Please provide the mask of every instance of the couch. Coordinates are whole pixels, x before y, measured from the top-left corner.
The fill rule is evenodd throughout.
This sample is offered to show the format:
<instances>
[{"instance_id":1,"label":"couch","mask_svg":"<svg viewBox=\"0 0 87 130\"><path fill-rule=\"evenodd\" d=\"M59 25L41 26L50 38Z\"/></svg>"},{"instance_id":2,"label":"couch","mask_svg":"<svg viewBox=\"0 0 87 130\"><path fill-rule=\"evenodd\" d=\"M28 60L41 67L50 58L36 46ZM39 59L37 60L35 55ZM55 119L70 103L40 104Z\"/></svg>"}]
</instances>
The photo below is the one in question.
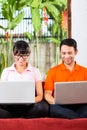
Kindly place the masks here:
<instances>
[{"instance_id":1,"label":"couch","mask_svg":"<svg viewBox=\"0 0 87 130\"><path fill-rule=\"evenodd\" d=\"M0 130L35 130L33 129L38 130L87 130L87 120L86 118L80 119L67 119L51 118L40 118L30 119L18 118L14 118L12 119L0 119Z\"/></svg>"}]
</instances>

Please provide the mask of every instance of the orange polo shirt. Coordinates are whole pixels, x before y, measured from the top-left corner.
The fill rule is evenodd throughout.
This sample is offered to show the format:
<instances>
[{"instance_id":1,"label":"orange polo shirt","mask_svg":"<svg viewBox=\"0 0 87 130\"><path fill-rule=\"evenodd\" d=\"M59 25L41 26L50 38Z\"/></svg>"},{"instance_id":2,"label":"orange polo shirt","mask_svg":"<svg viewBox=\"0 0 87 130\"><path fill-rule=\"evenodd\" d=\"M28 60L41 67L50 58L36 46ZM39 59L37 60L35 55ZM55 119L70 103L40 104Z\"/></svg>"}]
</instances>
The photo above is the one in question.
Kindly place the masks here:
<instances>
[{"instance_id":1,"label":"orange polo shirt","mask_svg":"<svg viewBox=\"0 0 87 130\"><path fill-rule=\"evenodd\" d=\"M61 63L61 64L56 66L52 68L48 71L48 75L47 75L45 83L44 90L52 90L53 92L54 88L54 82L61 82L76 81L82 81L86 80L87 82L87 68L84 67L77 64L75 66L73 71L72 72L67 69L63 63Z\"/></svg>"}]
</instances>

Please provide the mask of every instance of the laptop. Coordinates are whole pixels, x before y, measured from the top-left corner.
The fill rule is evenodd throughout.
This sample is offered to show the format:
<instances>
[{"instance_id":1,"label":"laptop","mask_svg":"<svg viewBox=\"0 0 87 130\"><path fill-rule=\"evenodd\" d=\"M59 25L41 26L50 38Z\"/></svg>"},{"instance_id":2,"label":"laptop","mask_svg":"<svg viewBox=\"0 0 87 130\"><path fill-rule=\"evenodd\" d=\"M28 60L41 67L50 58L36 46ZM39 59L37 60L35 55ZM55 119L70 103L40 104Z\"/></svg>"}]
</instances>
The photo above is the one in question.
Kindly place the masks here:
<instances>
[{"instance_id":1,"label":"laptop","mask_svg":"<svg viewBox=\"0 0 87 130\"><path fill-rule=\"evenodd\" d=\"M55 104L64 104L62 105L67 104L80 104L87 103L87 81L76 81L74 82L56 82L54 85L54 92Z\"/></svg>"},{"instance_id":2,"label":"laptop","mask_svg":"<svg viewBox=\"0 0 87 130\"><path fill-rule=\"evenodd\" d=\"M35 102L35 83L32 81L0 81L0 104L23 104L30 103L28 104L33 103Z\"/></svg>"}]
</instances>

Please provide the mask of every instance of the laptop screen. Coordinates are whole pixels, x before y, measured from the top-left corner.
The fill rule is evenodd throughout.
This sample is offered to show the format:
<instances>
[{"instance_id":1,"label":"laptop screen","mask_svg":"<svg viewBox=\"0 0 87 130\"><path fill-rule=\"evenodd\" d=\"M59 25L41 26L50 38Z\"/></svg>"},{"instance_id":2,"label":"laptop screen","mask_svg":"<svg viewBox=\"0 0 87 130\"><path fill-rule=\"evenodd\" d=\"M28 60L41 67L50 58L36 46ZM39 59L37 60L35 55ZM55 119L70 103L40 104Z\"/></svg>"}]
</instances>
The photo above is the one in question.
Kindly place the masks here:
<instances>
[{"instance_id":1,"label":"laptop screen","mask_svg":"<svg viewBox=\"0 0 87 130\"><path fill-rule=\"evenodd\" d=\"M87 81L78 81L76 82L56 82L54 85L54 89L55 87L54 92L55 104L76 104L81 103L79 104L83 103L87 103Z\"/></svg>"},{"instance_id":2,"label":"laptop screen","mask_svg":"<svg viewBox=\"0 0 87 130\"><path fill-rule=\"evenodd\" d=\"M12 103L34 103L35 101L35 83L32 81L0 81L0 101L1 105L3 103L9 103L7 104Z\"/></svg>"}]
</instances>

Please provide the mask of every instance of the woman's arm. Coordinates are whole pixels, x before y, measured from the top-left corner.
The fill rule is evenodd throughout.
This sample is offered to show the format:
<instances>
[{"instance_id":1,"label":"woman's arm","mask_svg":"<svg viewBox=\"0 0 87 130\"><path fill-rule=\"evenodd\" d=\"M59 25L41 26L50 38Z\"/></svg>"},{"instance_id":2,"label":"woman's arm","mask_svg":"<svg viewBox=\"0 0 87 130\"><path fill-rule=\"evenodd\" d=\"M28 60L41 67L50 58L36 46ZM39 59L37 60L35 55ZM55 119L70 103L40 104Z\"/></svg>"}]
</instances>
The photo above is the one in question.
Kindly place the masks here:
<instances>
[{"instance_id":1,"label":"woman's arm","mask_svg":"<svg viewBox=\"0 0 87 130\"><path fill-rule=\"evenodd\" d=\"M42 81L37 81L36 84L36 94L37 96L35 98L35 102L40 102L43 98L43 94Z\"/></svg>"}]
</instances>

